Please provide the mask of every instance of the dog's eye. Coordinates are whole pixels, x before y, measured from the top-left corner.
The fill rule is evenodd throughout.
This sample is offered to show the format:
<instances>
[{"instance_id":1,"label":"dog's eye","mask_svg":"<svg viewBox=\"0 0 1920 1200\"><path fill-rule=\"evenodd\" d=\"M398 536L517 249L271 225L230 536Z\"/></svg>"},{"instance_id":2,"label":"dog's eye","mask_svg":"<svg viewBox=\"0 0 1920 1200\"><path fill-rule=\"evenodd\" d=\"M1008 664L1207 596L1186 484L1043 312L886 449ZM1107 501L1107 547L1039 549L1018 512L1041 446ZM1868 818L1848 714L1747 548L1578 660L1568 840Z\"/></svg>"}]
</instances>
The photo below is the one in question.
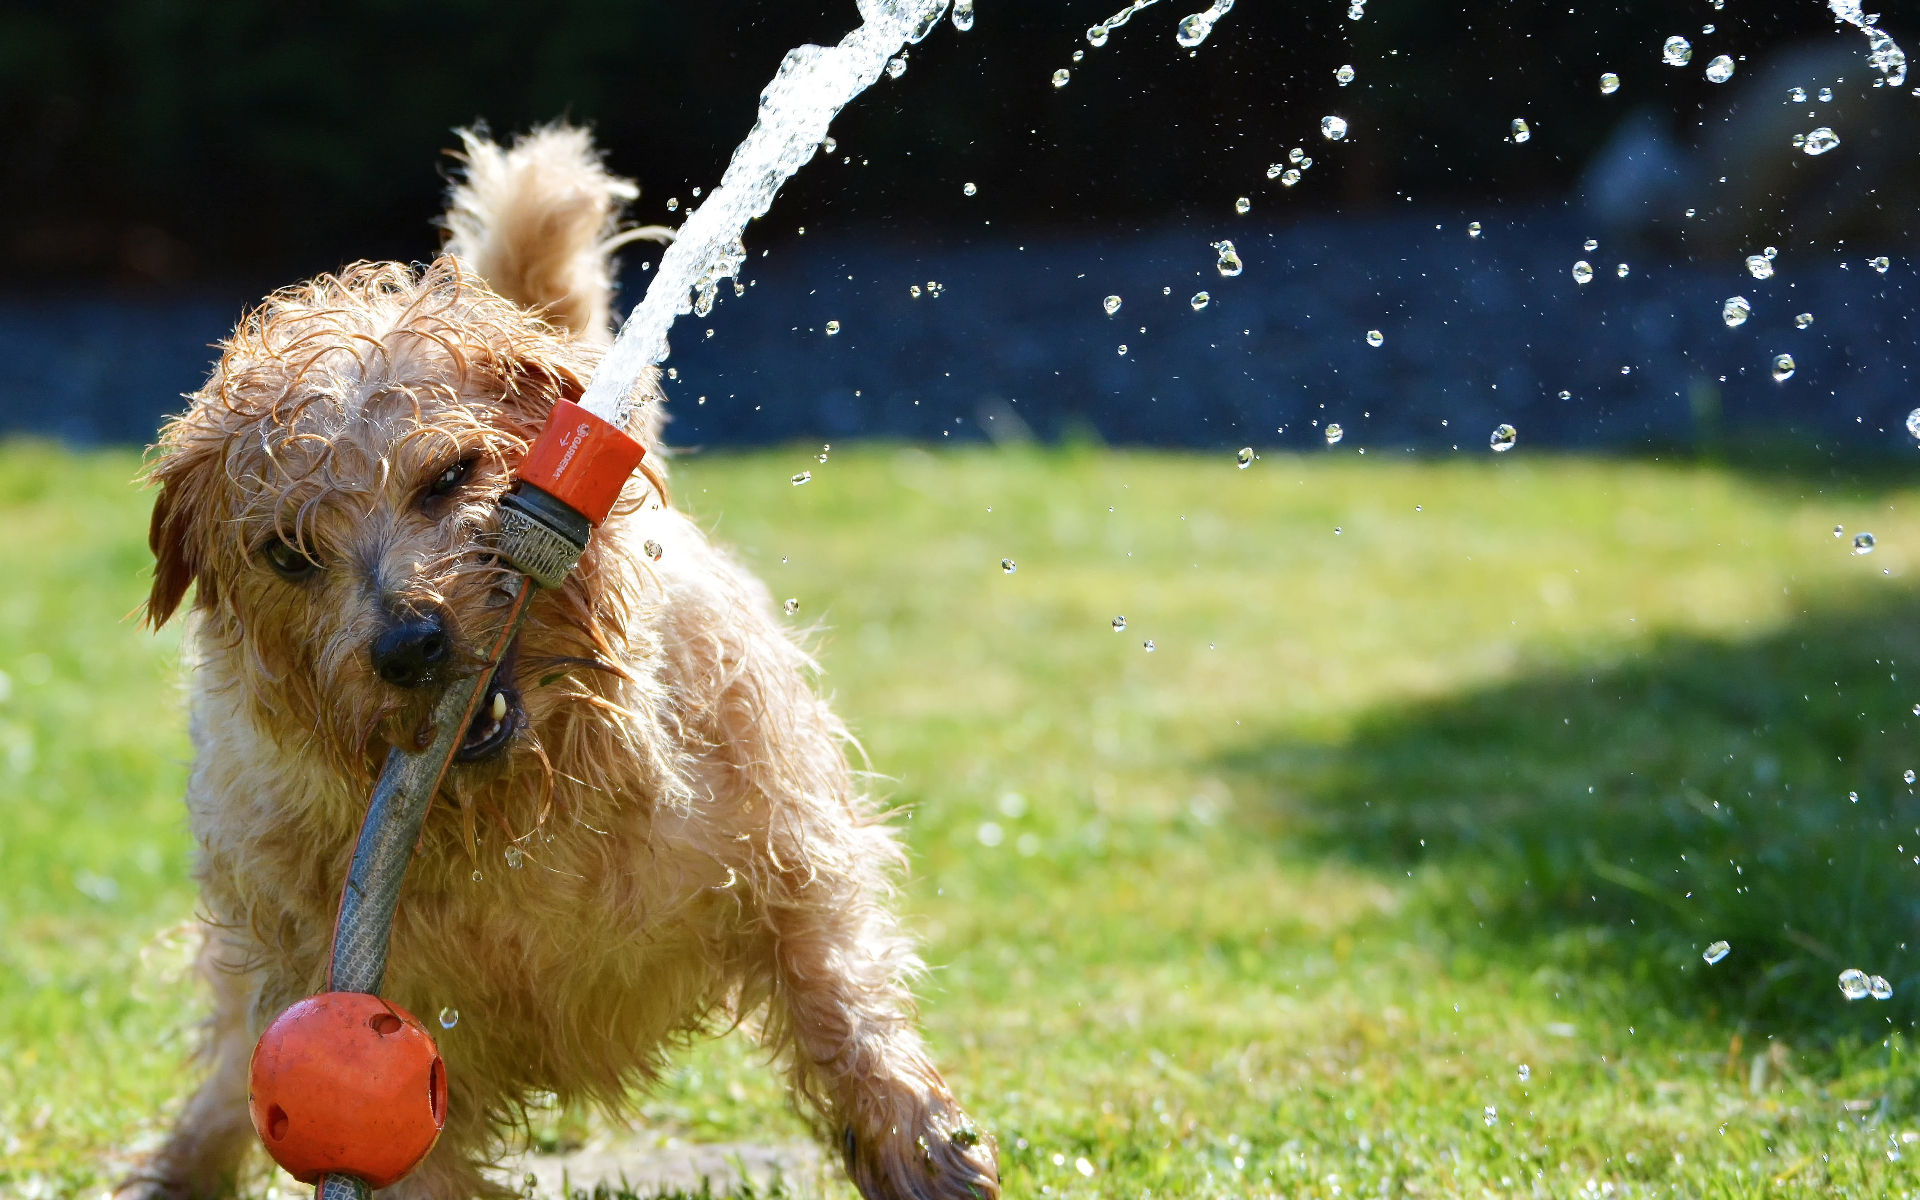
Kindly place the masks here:
<instances>
[{"instance_id":1,"label":"dog's eye","mask_svg":"<svg viewBox=\"0 0 1920 1200\"><path fill-rule=\"evenodd\" d=\"M261 553L271 567L282 577L292 581L298 581L311 575L319 569L319 564L298 548L283 539L276 538L262 547Z\"/></svg>"},{"instance_id":2,"label":"dog's eye","mask_svg":"<svg viewBox=\"0 0 1920 1200\"><path fill-rule=\"evenodd\" d=\"M438 475L429 486L428 494L436 498L448 495L461 485L468 478L475 461L469 457L449 466Z\"/></svg>"}]
</instances>

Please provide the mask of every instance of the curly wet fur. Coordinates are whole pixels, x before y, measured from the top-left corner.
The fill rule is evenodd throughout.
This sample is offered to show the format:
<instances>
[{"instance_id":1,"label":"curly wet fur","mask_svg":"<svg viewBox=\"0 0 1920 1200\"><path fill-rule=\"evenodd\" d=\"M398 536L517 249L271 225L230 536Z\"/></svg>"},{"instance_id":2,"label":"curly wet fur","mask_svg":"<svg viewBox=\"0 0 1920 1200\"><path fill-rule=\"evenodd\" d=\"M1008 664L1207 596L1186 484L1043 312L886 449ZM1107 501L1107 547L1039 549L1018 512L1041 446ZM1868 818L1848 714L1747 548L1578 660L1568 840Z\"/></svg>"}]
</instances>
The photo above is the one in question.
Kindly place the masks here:
<instances>
[{"instance_id":1,"label":"curly wet fur","mask_svg":"<svg viewBox=\"0 0 1920 1200\"><path fill-rule=\"evenodd\" d=\"M845 729L810 686L813 665L777 619L768 591L667 503L658 479L635 479L566 586L534 597L513 670L523 728L498 758L454 768L429 814L396 917L386 995L415 1014L457 1008L459 1023L439 1037L452 1088L447 1130L423 1166L383 1195L450 1200L497 1193L482 1169L507 1150L535 1091L621 1109L681 1038L754 1019L790 1076L793 1094L868 1198L998 1196L996 1158L941 1080L917 1033L908 985L919 964L890 907L898 840L848 770ZM260 1028L288 1003L322 987L336 903L370 786L389 746L415 737L432 696L381 682L368 643L396 615L440 613L464 656L498 617L501 571L479 549L507 475L557 397L576 395L600 356L604 330L550 323L566 297L523 291L506 300L458 257L419 268L367 262L274 294L239 324L210 380L164 431L153 460L155 576L148 616L166 621L191 589L191 730L196 753L187 798L208 935L202 963L216 1002L205 1045L209 1074L166 1144L125 1188L126 1195L213 1196L229 1187L253 1141L245 1107L245 1065ZM455 215L456 246L513 246L526 279L580 279L584 263L609 290L607 215L558 238L522 204L489 202ZM594 182L609 214L621 198L581 134L547 129L505 154L543 163L522 181L565 192L543 169ZM282 539L318 564L305 579L283 578L260 551ZM461 461L471 470L453 494L435 497L428 484ZM657 382L651 379L643 434L657 428ZM501 152L469 138L470 162Z\"/></svg>"}]
</instances>

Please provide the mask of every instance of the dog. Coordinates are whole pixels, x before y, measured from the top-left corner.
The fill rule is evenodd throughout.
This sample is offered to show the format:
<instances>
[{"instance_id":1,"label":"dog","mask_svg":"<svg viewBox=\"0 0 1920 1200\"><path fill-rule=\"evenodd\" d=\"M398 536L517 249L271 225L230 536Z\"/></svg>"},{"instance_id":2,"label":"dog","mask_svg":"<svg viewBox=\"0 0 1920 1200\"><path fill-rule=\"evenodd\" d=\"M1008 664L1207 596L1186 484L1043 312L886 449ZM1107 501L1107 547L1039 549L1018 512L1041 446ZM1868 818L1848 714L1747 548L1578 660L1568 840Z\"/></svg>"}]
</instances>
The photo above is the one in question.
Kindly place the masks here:
<instances>
[{"instance_id":1,"label":"dog","mask_svg":"<svg viewBox=\"0 0 1920 1200\"><path fill-rule=\"evenodd\" d=\"M910 986L921 965L891 906L903 854L894 830L849 770L847 730L813 688L814 663L777 614L768 590L670 503L658 469L633 479L564 587L538 593L433 803L401 893L384 995L413 1014L458 1013L439 1038L450 1092L444 1133L418 1169L380 1195L425 1200L511 1194L489 1175L539 1092L619 1111L686 1038L749 1021L783 1065L793 1098L869 1200L998 1197L997 1151L944 1084L917 1030ZM264 1025L289 1004L324 988L337 903L371 788L390 747L415 745L445 681L482 668L475 647L499 622L509 571L485 551L498 495L556 399L578 399L612 336L613 254L632 185L608 172L584 130L550 125L505 147L468 132L451 192L444 253L427 266L362 262L272 294L238 323L208 381L165 426L150 459L154 574L145 617L157 628L192 598L187 645L193 761L186 795L206 935L200 966L214 998L204 1046L208 1074L163 1144L120 1189L121 1197L214 1197L236 1188L255 1138L247 1112L249 1056ZM654 375L630 430L658 460L662 397Z\"/></svg>"}]
</instances>

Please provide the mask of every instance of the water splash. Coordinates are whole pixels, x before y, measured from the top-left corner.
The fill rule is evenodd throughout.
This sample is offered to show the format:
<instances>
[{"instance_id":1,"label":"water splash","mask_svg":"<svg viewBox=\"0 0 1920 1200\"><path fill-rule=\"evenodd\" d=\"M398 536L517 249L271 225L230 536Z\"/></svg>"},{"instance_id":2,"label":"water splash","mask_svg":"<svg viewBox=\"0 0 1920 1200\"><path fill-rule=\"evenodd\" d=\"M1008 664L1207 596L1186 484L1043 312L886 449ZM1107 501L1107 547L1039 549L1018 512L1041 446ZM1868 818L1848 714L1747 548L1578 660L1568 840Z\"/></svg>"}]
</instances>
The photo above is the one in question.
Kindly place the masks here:
<instances>
[{"instance_id":1,"label":"water splash","mask_svg":"<svg viewBox=\"0 0 1920 1200\"><path fill-rule=\"evenodd\" d=\"M803 45L790 51L762 93L756 123L734 153L718 187L687 219L660 261L651 284L608 351L580 403L586 410L624 427L638 401L634 386L647 369L666 360L669 352L667 333L678 315L710 309L721 280L736 277L747 256L742 240L747 223L767 213L779 188L816 154L835 115L886 72L887 64L907 46L922 41L948 11L948 0L857 0L863 23L834 46Z\"/></svg>"},{"instance_id":2,"label":"water splash","mask_svg":"<svg viewBox=\"0 0 1920 1200\"><path fill-rule=\"evenodd\" d=\"M1105 44L1111 31L1127 24L1134 15L1158 2L1158 0L1134 0L1129 6L1090 28L1086 36L1090 44L1097 48Z\"/></svg>"},{"instance_id":3,"label":"water splash","mask_svg":"<svg viewBox=\"0 0 1920 1200\"><path fill-rule=\"evenodd\" d=\"M1208 9L1192 14L1182 19L1177 29L1176 40L1182 47L1191 49L1202 43L1211 32L1215 24L1233 8L1235 0L1214 0Z\"/></svg>"},{"instance_id":4,"label":"water splash","mask_svg":"<svg viewBox=\"0 0 1920 1200\"><path fill-rule=\"evenodd\" d=\"M1883 75L1875 86L1902 86L1907 74L1907 59L1905 54L1889 35L1877 27L1878 16L1863 13L1860 0L1828 0L1828 6L1838 20L1846 22L1861 30L1869 38L1869 63Z\"/></svg>"}]
</instances>

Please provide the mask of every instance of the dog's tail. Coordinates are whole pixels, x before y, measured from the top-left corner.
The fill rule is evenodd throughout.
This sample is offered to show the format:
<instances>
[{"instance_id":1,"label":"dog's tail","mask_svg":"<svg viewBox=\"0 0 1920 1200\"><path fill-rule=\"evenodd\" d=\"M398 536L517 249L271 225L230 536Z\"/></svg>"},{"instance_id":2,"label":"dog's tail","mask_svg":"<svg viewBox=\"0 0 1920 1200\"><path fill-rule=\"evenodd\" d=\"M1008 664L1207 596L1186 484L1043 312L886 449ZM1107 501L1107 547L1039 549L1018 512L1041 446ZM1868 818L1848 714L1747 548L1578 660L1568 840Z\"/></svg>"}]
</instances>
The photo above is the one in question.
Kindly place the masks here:
<instances>
[{"instance_id":1,"label":"dog's tail","mask_svg":"<svg viewBox=\"0 0 1920 1200\"><path fill-rule=\"evenodd\" d=\"M451 188L444 226L448 235L444 253L459 256L502 297L541 311L548 319L582 337L604 343L612 335L613 253L619 246L636 239L671 240L671 231L658 226L621 230L621 210L639 194L636 185L607 171L586 130L555 122L520 136L505 150L479 131L459 130L463 148L454 155L464 164Z\"/></svg>"}]
</instances>

